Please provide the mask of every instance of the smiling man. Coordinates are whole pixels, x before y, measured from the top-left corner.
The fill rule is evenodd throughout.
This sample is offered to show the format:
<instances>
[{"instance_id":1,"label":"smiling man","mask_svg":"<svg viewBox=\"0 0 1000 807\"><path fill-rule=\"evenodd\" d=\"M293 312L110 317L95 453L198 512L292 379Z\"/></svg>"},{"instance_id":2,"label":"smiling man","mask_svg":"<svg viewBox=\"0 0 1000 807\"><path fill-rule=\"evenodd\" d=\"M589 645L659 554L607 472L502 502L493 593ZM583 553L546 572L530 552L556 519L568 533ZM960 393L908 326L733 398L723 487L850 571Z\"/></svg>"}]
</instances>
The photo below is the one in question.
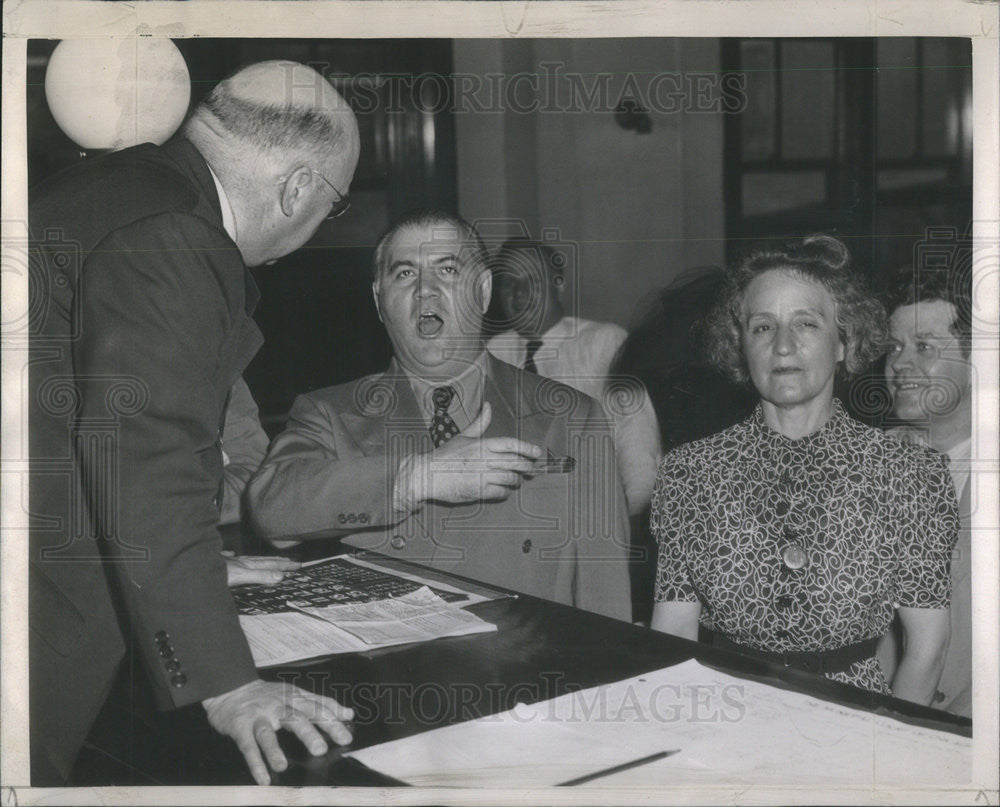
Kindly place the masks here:
<instances>
[{"instance_id":1,"label":"smiling man","mask_svg":"<svg viewBox=\"0 0 1000 807\"><path fill-rule=\"evenodd\" d=\"M970 474L972 412L971 319L971 273L926 270L901 276L888 305L891 346L886 361L885 372L895 417L904 423L890 432L908 442L921 443L947 455L958 501L961 530L952 558L951 637L945 664L932 706L966 716L972 717L971 624L971 497ZM888 634L878 652L884 667L895 667L898 643L894 632Z\"/></svg>"},{"instance_id":2,"label":"smiling man","mask_svg":"<svg viewBox=\"0 0 1000 807\"><path fill-rule=\"evenodd\" d=\"M258 531L278 545L308 537L348 536L347 543L627 621L631 609L626 557L629 536L625 501L614 458L613 433L598 402L569 387L507 365L485 352L481 331L492 288L485 247L476 231L459 217L439 211L415 211L397 222L379 241L374 259L373 298L395 352L387 372L300 396L293 406L286 431L278 437L247 491L251 518Z\"/></svg>"}]
</instances>

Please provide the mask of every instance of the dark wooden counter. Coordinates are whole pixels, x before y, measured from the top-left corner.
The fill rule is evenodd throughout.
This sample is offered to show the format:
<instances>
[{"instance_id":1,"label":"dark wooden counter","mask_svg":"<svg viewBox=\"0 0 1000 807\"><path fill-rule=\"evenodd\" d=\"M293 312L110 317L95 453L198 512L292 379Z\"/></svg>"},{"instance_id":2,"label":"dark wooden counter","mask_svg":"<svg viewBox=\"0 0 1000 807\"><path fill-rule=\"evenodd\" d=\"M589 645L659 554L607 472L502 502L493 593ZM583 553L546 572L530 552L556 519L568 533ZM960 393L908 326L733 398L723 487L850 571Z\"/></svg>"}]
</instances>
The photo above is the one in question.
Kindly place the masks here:
<instances>
[{"instance_id":1,"label":"dark wooden counter","mask_svg":"<svg viewBox=\"0 0 1000 807\"><path fill-rule=\"evenodd\" d=\"M355 709L354 742L348 749L333 748L322 758L312 758L292 735L282 731L280 737L290 763L288 770L272 779L279 785L376 785L392 783L341 757L343 750L356 749L512 708L516 703L543 700L577 689L612 682L694 658L728 672L907 721L971 736L970 720L839 684L816 675L778 666L524 595L471 606L473 612L498 626L497 632L331 657L321 662L262 671L264 678L286 681L333 696ZM181 784L188 785L253 784L235 744L211 730L199 705L168 713L157 713L142 682L142 673L126 665L75 769L73 785L108 785Z\"/></svg>"}]
</instances>

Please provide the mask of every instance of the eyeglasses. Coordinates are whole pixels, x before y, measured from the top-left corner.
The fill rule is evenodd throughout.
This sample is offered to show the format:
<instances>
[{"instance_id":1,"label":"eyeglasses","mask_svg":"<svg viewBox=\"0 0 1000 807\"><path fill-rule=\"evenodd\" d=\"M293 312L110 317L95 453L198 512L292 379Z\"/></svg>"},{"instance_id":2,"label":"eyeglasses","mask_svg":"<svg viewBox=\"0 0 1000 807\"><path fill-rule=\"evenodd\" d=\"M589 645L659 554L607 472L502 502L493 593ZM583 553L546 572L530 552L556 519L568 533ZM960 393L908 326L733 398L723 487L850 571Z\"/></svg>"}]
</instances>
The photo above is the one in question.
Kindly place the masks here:
<instances>
[{"instance_id":1,"label":"eyeglasses","mask_svg":"<svg viewBox=\"0 0 1000 807\"><path fill-rule=\"evenodd\" d=\"M310 170L328 184L338 197L334 202L330 212L324 220L330 220L335 219L344 214L351 207L351 202L348 194L343 193L321 173L310 167Z\"/></svg>"},{"instance_id":2,"label":"eyeglasses","mask_svg":"<svg viewBox=\"0 0 1000 807\"><path fill-rule=\"evenodd\" d=\"M321 178L336 194L338 198L334 201L329 213L324 220L330 220L338 218L346 212L351 206L351 202L348 194L343 193L321 173L313 168L309 167L310 172ZM287 180L289 177L284 175L277 178L279 184Z\"/></svg>"}]
</instances>

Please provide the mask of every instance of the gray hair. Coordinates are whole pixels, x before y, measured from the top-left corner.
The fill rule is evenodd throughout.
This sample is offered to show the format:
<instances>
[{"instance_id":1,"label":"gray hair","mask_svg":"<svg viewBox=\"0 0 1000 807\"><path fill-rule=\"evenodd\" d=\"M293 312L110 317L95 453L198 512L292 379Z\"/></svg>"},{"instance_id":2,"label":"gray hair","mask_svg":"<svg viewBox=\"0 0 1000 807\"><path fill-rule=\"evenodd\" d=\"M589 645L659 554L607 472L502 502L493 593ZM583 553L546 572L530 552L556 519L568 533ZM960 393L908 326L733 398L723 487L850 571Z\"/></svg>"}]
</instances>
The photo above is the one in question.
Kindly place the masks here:
<instances>
[{"instance_id":1,"label":"gray hair","mask_svg":"<svg viewBox=\"0 0 1000 807\"><path fill-rule=\"evenodd\" d=\"M222 81L211 91L192 113L191 119L208 114L215 118L228 133L259 151L316 155L322 160L335 157L348 141L348 133L342 116L332 114L328 111L299 105L256 102L234 95L228 81ZM190 135L190 129L186 128L185 133Z\"/></svg>"}]
</instances>

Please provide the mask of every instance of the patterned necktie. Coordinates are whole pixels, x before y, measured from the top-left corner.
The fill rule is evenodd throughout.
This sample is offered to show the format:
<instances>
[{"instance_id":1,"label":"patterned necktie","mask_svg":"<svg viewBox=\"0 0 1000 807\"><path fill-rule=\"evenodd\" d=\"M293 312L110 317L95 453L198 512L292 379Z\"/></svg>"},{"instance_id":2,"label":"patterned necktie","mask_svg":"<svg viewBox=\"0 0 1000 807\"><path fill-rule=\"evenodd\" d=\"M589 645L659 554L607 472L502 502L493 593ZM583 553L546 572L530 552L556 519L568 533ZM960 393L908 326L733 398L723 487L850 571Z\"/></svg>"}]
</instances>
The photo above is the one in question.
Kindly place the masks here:
<instances>
[{"instance_id":1,"label":"patterned necktie","mask_svg":"<svg viewBox=\"0 0 1000 807\"><path fill-rule=\"evenodd\" d=\"M538 370L534 358L535 355L542 345L542 341L537 339L527 341L526 360L524 364L523 369L529 372L538 374Z\"/></svg>"},{"instance_id":2,"label":"patterned necktie","mask_svg":"<svg viewBox=\"0 0 1000 807\"><path fill-rule=\"evenodd\" d=\"M432 393L432 401L435 408L430 427L430 434L435 447L440 447L459 433L456 423L448 413L449 406L456 393L454 388L450 386L435 388Z\"/></svg>"}]
</instances>

